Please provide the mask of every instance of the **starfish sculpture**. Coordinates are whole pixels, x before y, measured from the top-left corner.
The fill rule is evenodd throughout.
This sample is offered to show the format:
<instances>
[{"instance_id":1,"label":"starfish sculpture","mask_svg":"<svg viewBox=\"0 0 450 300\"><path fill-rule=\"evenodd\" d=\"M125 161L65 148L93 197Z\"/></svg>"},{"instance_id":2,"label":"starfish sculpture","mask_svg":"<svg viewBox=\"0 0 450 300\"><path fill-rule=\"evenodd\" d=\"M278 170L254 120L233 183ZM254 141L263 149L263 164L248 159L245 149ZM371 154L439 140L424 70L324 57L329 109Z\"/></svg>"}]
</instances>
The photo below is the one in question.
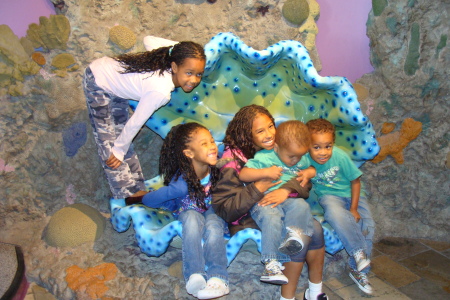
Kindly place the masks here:
<instances>
[{"instance_id":1,"label":"starfish sculpture","mask_svg":"<svg viewBox=\"0 0 450 300\"><path fill-rule=\"evenodd\" d=\"M261 6L257 8L257 12L262 14L262 16L266 16L265 15L269 10L269 5L265 5L267 6Z\"/></svg>"}]
</instances>

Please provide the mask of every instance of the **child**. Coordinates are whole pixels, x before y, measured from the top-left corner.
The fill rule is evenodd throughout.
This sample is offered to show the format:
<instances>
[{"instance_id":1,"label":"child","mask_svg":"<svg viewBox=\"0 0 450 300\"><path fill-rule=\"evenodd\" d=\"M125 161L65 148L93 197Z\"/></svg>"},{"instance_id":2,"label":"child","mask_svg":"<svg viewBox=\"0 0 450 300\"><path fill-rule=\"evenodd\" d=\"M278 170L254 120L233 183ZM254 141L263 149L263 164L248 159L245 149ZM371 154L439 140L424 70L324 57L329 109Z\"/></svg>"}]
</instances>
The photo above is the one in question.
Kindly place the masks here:
<instances>
[{"instance_id":1,"label":"child","mask_svg":"<svg viewBox=\"0 0 450 300\"><path fill-rule=\"evenodd\" d=\"M211 189L216 183L219 171L215 166L217 162L218 149L213 138L208 130L198 123L187 123L173 127L165 138L162 148L159 162L160 172L164 179L165 186L145 195L142 200L143 204L154 208L165 207L172 207L182 224L182 244L183 272L186 282L186 289L188 293L199 299L209 299L219 297L229 293L226 252L224 234L225 222L215 214L211 204ZM202 238L205 243L202 247Z\"/></svg>"},{"instance_id":2,"label":"child","mask_svg":"<svg viewBox=\"0 0 450 300\"><path fill-rule=\"evenodd\" d=\"M277 202L268 207L264 202L254 206L251 210L251 215L261 229L262 233L262 260L266 267L260 281L272 282L284 284L281 280L287 279L281 272L279 259L283 260L278 251L287 255L297 254L303 247L302 235L312 236L313 226L312 216L309 207L303 199L293 196L281 202ZM239 175L239 179L244 182L254 182L260 180L275 180L282 179L276 185L269 188L268 192L276 190L285 183L294 178L306 168L305 161L300 159L308 152L310 141L310 135L307 127L301 121L288 121L279 125L276 131L275 139L265 145L263 149L257 152L253 158L248 160ZM274 225L282 223L278 220L273 220L275 218L285 221L281 228ZM287 232L285 240L281 240L285 227ZM267 145L274 145L269 150ZM308 177L314 177L315 173L312 169L313 175Z\"/></svg>"},{"instance_id":3,"label":"child","mask_svg":"<svg viewBox=\"0 0 450 300\"><path fill-rule=\"evenodd\" d=\"M369 282L367 275L370 269L370 257L372 249L372 240L374 232L374 222L365 196L361 195L361 188L360 177L362 173L354 164L345 152L338 147L334 147L335 137L335 128L329 121L322 119L310 120L307 125L311 134L312 142L308 156L317 173L316 177L311 179L314 185L320 205L324 208L324 216L336 232L350 256L349 263L351 269L349 275L363 292L371 294L373 290Z\"/></svg>"},{"instance_id":4,"label":"child","mask_svg":"<svg viewBox=\"0 0 450 300\"><path fill-rule=\"evenodd\" d=\"M276 130L274 119L267 109L258 105L250 105L240 109L229 124L223 141L225 148L221 161L226 164L222 167L219 180L213 191L213 206L217 214L229 223L230 232L235 232L235 228L241 229L245 227L258 228L254 222L248 214L254 206L270 209L274 212L273 220L280 233L284 226L278 209L268 206L284 202L291 193L298 193L298 197L307 198L309 194L309 188L302 187L296 179L291 180L272 192L264 194L269 188L275 185L271 180L260 180L249 183L239 180L239 174L247 160L253 158L256 152L262 149L273 149ZM303 248L298 254L289 256L281 253L277 255L282 258L284 263L281 268L277 263L278 269L284 269L284 274L287 278L288 283L281 286L281 300L289 300L294 299L298 282L305 260L308 264L309 280L309 287L304 295L304 299L313 300L324 300L328 299L325 293L322 293L322 278L324 259L324 241L322 229L319 223L313 219L313 227L312 236L302 235ZM302 206L299 211L305 210L309 211L309 206L302 200L298 199ZM305 215L304 218L308 219L311 215ZM281 242L281 235L276 238Z\"/></svg>"},{"instance_id":5,"label":"child","mask_svg":"<svg viewBox=\"0 0 450 300\"><path fill-rule=\"evenodd\" d=\"M180 42L172 46L162 47L153 50L136 54L125 54L116 58L104 57L93 61L86 69L84 76L84 90L87 102L88 111L102 166L105 172L114 198L119 199L143 195L145 188L143 176L139 161L131 143L133 139L150 116L160 107L168 103L174 88L180 87L185 92L190 92L198 85L203 74L206 57L202 46L192 42ZM133 115L129 118L129 99L140 101Z\"/></svg>"}]
</instances>

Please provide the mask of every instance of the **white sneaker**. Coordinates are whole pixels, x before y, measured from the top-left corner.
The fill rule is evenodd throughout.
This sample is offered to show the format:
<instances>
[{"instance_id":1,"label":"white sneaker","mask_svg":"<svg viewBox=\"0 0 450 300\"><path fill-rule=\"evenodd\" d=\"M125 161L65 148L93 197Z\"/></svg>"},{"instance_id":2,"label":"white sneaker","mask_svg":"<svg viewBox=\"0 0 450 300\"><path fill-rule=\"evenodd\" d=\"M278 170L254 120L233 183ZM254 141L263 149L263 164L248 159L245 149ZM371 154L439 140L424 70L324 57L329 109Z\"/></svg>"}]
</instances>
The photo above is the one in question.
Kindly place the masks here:
<instances>
[{"instance_id":1,"label":"white sneaker","mask_svg":"<svg viewBox=\"0 0 450 300\"><path fill-rule=\"evenodd\" d=\"M357 267L358 272L362 271L365 268L370 265L370 259L368 259L364 251L362 250L357 250L359 251L355 252L353 256L355 260Z\"/></svg>"},{"instance_id":2,"label":"white sneaker","mask_svg":"<svg viewBox=\"0 0 450 300\"><path fill-rule=\"evenodd\" d=\"M295 228L295 229L286 226L287 232L285 239L278 248L281 253L288 255L293 255L298 253L299 252L303 249L304 245L301 235L301 230Z\"/></svg>"},{"instance_id":3,"label":"white sneaker","mask_svg":"<svg viewBox=\"0 0 450 300\"><path fill-rule=\"evenodd\" d=\"M198 292L203 289L204 289L206 285L206 281L204 277L201 274L195 273L190 276L188 281L186 284L186 288L187 292L195 297L197 297Z\"/></svg>"},{"instance_id":4,"label":"white sneaker","mask_svg":"<svg viewBox=\"0 0 450 300\"><path fill-rule=\"evenodd\" d=\"M285 267L281 265L281 263L274 259L272 259L267 262L265 262L265 269L261 277L260 276L260 281L280 285L289 283L288 282L288 278L281 272L283 271Z\"/></svg>"},{"instance_id":5,"label":"white sneaker","mask_svg":"<svg viewBox=\"0 0 450 300\"><path fill-rule=\"evenodd\" d=\"M206 286L206 287L198 292L197 297L199 299L211 299L220 297L229 294L229 289L228 285L225 281L221 279L216 277L212 277L207 281Z\"/></svg>"}]
</instances>

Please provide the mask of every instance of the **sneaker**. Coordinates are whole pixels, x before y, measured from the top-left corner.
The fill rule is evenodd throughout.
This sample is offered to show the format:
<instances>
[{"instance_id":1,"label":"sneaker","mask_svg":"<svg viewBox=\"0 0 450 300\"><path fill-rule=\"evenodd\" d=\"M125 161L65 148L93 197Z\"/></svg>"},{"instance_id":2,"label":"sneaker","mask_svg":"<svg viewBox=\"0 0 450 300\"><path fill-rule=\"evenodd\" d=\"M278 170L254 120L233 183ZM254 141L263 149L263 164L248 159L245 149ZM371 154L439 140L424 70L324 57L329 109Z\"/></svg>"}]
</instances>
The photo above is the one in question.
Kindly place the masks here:
<instances>
[{"instance_id":1,"label":"sneaker","mask_svg":"<svg viewBox=\"0 0 450 300\"><path fill-rule=\"evenodd\" d=\"M370 284L367 274L362 273L355 270L350 270L349 277L350 275L350 277L364 293L368 294L372 294L373 290L372 286Z\"/></svg>"},{"instance_id":2,"label":"sneaker","mask_svg":"<svg viewBox=\"0 0 450 300\"><path fill-rule=\"evenodd\" d=\"M301 237L301 231L297 229L293 229L289 227L286 227L287 231L287 233L284 241L283 241L278 249L282 253L290 256L296 254L302 250L304 245L304 244Z\"/></svg>"},{"instance_id":3,"label":"sneaker","mask_svg":"<svg viewBox=\"0 0 450 300\"><path fill-rule=\"evenodd\" d=\"M322 293L318 295L315 300L325 300L329 300L328 296L324 293ZM309 297L309 289L307 289L304 294L303 300L313 300L315 299L312 299L306 298L307 293Z\"/></svg>"},{"instance_id":4,"label":"sneaker","mask_svg":"<svg viewBox=\"0 0 450 300\"><path fill-rule=\"evenodd\" d=\"M260 276L260 281L261 281L269 283L281 285L289 283L287 278L282 272L283 269L284 271L284 266L280 265L282 264L276 260L272 259L265 263L265 269L261 277Z\"/></svg>"},{"instance_id":5,"label":"sneaker","mask_svg":"<svg viewBox=\"0 0 450 300\"><path fill-rule=\"evenodd\" d=\"M359 272L361 271L368 266L369 266L370 262L370 259L368 258L363 250L358 250L358 251L354 253L353 257L354 257L356 263L357 269Z\"/></svg>"},{"instance_id":6,"label":"sneaker","mask_svg":"<svg viewBox=\"0 0 450 300\"><path fill-rule=\"evenodd\" d=\"M211 299L220 297L229 294L229 288L227 283L226 283L221 279L216 277L212 277L207 281L206 286L205 288L199 291L198 290L197 298L200 299Z\"/></svg>"},{"instance_id":7,"label":"sneaker","mask_svg":"<svg viewBox=\"0 0 450 300\"><path fill-rule=\"evenodd\" d=\"M187 292L195 297L197 297L198 292L203 289L204 289L206 285L206 281L204 277L201 274L195 273L190 276L188 281L186 284L186 288Z\"/></svg>"}]
</instances>

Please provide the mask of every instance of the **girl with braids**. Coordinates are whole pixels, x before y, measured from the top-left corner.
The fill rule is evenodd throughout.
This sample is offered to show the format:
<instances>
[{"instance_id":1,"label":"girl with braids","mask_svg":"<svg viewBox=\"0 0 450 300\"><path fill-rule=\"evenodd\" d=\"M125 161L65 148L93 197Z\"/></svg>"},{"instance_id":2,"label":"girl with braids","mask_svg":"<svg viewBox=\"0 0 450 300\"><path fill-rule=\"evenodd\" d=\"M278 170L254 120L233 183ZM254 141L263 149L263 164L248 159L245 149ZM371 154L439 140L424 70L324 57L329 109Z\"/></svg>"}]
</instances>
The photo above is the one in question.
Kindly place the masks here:
<instances>
[{"instance_id":1,"label":"girl with braids","mask_svg":"<svg viewBox=\"0 0 450 300\"><path fill-rule=\"evenodd\" d=\"M308 204L302 199L290 198L290 194L297 193L298 198L308 198L311 185L303 187L297 178L293 178L274 191L268 192L270 188L280 183L266 178L250 183L239 180L239 174L247 161L254 158L256 152L263 149L268 150L274 149L276 128L274 119L267 109L258 105L250 105L240 109L229 124L223 142L225 150L219 163L223 165L219 179L213 190L213 197L212 204L216 213L229 223L230 230L232 234L247 227L256 228L260 227L262 234L262 260L265 264L265 269L261 281L278 284L282 284L281 289L281 300L289 300L294 299L299 278L305 261L308 263L309 285L304 295L304 299L313 300L328 300L326 293L322 293L322 278L325 253L323 231L319 223L312 218ZM297 239L301 240L302 248L298 253L280 252L285 245ZM305 228L304 223L311 224L310 232L297 230ZM289 222L291 227L285 228ZM284 243L280 241L286 236Z\"/></svg>"},{"instance_id":2,"label":"girl with braids","mask_svg":"<svg viewBox=\"0 0 450 300\"><path fill-rule=\"evenodd\" d=\"M105 171L114 198L119 199L143 195L145 189L144 180L140 164L131 142L143 125L156 110L169 102L173 90L179 87L185 92L191 92L199 83L203 75L206 57L202 46L193 42L180 42L172 46L162 47L146 52L134 54L125 54L115 58L105 57L93 61L87 68L84 75L84 90L87 101L88 111L102 166ZM129 99L139 101L134 114L129 118L129 107L128 103Z\"/></svg>"},{"instance_id":3,"label":"girl with braids","mask_svg":"<svg viewBox=\"0 0 450 300\"><path fill-rule=\"evenodd\" d=\"M143 196L142 203L150 207L171 209L182 223L182 245L183 273L186 283L186 291L199 299L208 299L220 297L229 293L228 280L226 250L224 235L225 221L216 215L211 205L211 189L216 184L219 172L215 166L217 162L218 149L211 134L204 126L194 122L178 125L172 128L166 137L162 147L159 162L160 173L163 177L165 186ZM204 242L202 247L202 238Z\"/></svg>"}]
</instances>

